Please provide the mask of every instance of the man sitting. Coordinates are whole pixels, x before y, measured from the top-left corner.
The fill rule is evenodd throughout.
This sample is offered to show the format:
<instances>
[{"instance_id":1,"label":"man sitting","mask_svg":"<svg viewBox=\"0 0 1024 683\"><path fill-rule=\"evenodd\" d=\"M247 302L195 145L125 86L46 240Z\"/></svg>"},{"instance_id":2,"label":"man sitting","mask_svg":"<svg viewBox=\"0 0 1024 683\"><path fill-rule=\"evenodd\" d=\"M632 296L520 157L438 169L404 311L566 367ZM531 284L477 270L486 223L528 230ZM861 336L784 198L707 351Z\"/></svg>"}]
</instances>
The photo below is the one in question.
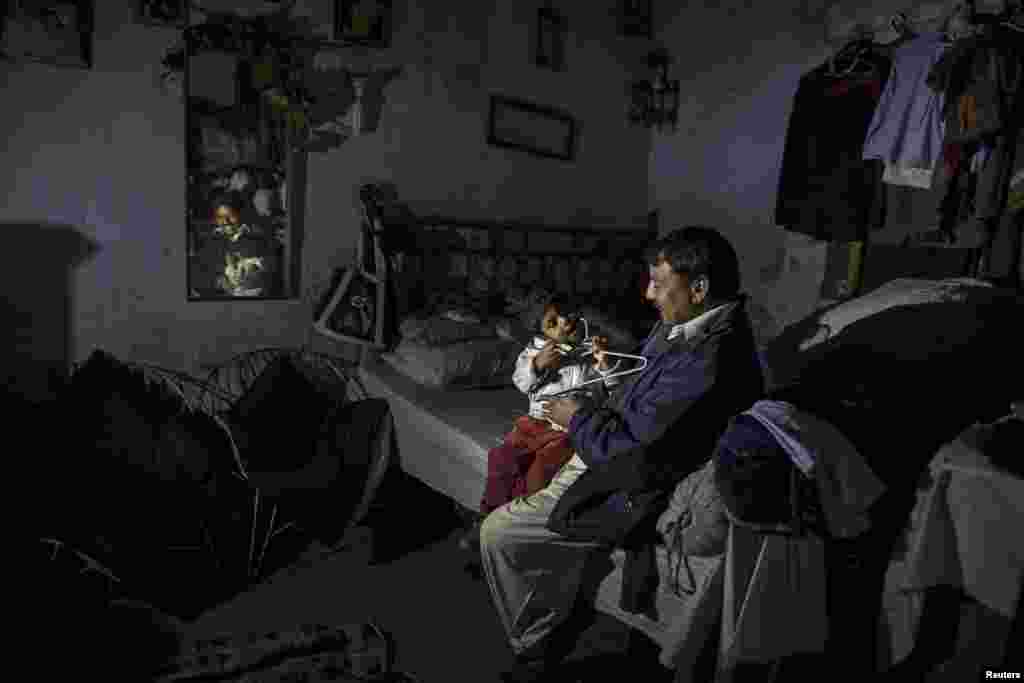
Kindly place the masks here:
<instances>
[{"instance_id":1,"label":"man sitting","mask_svg":"<svg viewBox=\"0 0 1024 683\"><path fill-rule=\"evenodd\" d=\"M492 510L481 527L481 558L495 604L516 658L516 667L503 675L505 681L540 681L552 676L559 654L554 646L553 631L567 620L575 602L585 564L594 550L608 549L609 541L600 534L555 532L551 529L559 500L585 490L603 492L598 505L586 507L592 518L637 519L636 528L653 527L676 483L707 460L730 417L746 409L763 395L764 383L740 289L739 263L733 247L720 233L710 228L694 226L676 230L656 242L650 250L650 281L645 295L662 315L639 352L647 359L646 370L625 379L605 401L556 400L548 404L546 417L567 429L576 452L545 489ZM654 535L629 534L644 541L628 550L623 606L631 611L643 610L644 591L627 588L652 586Z\"/></svg>"}]
</instances>

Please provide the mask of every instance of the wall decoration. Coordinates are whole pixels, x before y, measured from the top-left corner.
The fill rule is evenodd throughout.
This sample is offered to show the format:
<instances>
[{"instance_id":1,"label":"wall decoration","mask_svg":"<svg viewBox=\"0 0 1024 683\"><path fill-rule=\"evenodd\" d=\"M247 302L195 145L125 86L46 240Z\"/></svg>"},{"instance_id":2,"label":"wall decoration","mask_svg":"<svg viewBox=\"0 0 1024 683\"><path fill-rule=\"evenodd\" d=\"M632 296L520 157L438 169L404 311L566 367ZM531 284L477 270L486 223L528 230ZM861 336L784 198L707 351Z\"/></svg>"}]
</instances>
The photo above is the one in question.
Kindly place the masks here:
<instances>
[{"instance_id":1,"label":"wall decoration","mask_svg":"<svg viewBox=\"0 0 1024 683\"><path fill-rule=\"evenodd\" d=\"M337 42L354 43L376 47L386 47L389 43L392 24L392 4L390 0L334 0L334 11L332 39Z\"/></svg>"},{"instance_id":2,"label":"wall decoration","mask_svg":"<svg viewBox=\"0 0 1024 683\"><path fill-rule=\"evenodd\" d=\"M135 8L136 19L139 23L152 26L161 26L182 28L187 25L188 15L188 9L187 0L136 0Z\"/></svg>"},{"instance_id":3,"label":"wall decoration","mask_svg":"<svg viewBox=\"0 0 1024 683\"><path fill-rule=\"evenodd\" d=\"M92 67L94 5L92 0L7 0L0 16L0 58L15 61L37 62L88 69Z\"/></svg>"},{"instance_id":4,"label":"wall decoration","mask_svg":"<svg viewBox=\"0 0 1024 683\"><path fill-rule=\"evenodd\" d=\"M547 6L538 9L536 26L534 30L534 62L536 66L562 72L565 68L565 50L567 30L567 20L563 15L553 8Z\"/></svg>"},{"instance_id":5,"label":"wall decoration","mask_svg":"<svg viewBox=\"0 0 1024 683\"><path fill-rule=\"evenodd\" d=\"M488 126L488 145L516 149L538 156L569 160L574 159L576 142L576 121L571 115L556 109L509 97L495 95L491 97Z\"/></svg>"},{"instance_id":6,"label":"wall decoration","mask_svg":"<svg viewBox=\"0 0 1024 683\"><path fill-rule=\"evenodd\" d=\"M653 38L652 5L652 0L619 0L619 30L622 35L632 37Z\"/></svg>"}]
</instances>

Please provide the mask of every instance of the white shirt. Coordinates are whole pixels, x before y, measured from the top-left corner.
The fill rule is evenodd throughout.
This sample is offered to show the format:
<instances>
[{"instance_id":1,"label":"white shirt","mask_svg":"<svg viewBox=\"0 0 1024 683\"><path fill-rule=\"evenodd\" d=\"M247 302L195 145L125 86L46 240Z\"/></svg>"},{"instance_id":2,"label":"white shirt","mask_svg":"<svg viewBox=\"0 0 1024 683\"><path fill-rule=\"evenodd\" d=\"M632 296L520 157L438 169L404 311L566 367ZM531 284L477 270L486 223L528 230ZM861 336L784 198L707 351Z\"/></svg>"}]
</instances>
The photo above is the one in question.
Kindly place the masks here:
<instances>
[{"instance_id":1,"label":"white shirt","mask_svg":"<svg viewBox=\"0 0 1024 683\"><path fill-rule=\"evenodd\" d=\"M529 388L538 380L533 364L533 359L544 347L548 340L541 336L535 336L519 355L512 380L518 389L529 396L529 416L544 420L543 409L546 396L576 387L585 381L598 377L590 363L565 366L558 370L559 377L530 395ZM613 370L599 371L599 374L609 374ZM607 383L612 384L617 381L614 378Z\"/></svg>"},{"instance_id":2,"label":"white shirt","mask_svg":"<svg viewBox=\"0 0 1024 683\"><path fill-rule=\"evenodd\" d=\"M695 337L727 307L732 304L726 303L717 306L686 322L673 324L668 334L668 340L673 340L683 333L685 340L689 340Z\"/></svg>"}]
</instances>

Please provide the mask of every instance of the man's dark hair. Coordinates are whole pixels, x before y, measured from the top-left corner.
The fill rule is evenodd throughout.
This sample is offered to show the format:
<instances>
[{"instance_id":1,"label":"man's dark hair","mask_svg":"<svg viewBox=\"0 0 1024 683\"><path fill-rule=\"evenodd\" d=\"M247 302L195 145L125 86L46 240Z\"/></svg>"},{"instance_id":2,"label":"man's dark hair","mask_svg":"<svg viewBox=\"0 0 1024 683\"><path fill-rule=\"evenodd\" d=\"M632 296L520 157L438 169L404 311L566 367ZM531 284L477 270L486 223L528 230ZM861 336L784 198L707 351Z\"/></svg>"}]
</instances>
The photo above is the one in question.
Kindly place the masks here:
<instances>
[{"instance_id":1,"label":"man's dark hair","mask_svg":"<svg viewBox=\"0 0 1024 683\"><path fill-rule=\"evenodd\" d=\"M676 229L659 239L647 249L647 260L650 265L657 266L663 261L667 262L674 272L688 277L691 281L705 276L709 281L711 297L716 300L728 299L739 293L741 283L738 257L734 248L724 236L713 228L694 225Z\"/></svg>"}]
</instances>

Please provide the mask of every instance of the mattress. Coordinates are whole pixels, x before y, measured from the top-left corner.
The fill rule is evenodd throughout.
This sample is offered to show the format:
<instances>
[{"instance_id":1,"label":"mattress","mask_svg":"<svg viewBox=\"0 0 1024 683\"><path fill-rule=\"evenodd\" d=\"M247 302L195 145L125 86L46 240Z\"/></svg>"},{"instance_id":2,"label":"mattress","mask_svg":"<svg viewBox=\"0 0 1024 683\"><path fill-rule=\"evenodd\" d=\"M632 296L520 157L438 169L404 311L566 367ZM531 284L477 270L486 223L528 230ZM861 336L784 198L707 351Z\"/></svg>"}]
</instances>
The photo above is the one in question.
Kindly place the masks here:
<instances>
[{"instance_id":1,"label":"mattress","mask_svg":"<svg viewBox=\"0 0 1024 683\"><path fill-rule=\"evenodd\" d=\"M501 443L504 435L510 431L516 418L526 413L529 404L526 396L514 387L447 391L421 385L397 372L391 365L374 358L360 368L361 377L370 395L388 399L393 413L398 443L398 456L403 469L432 488L470 510L478 510L486 479L488 450Z\"/></svg>"}]
</instances>

